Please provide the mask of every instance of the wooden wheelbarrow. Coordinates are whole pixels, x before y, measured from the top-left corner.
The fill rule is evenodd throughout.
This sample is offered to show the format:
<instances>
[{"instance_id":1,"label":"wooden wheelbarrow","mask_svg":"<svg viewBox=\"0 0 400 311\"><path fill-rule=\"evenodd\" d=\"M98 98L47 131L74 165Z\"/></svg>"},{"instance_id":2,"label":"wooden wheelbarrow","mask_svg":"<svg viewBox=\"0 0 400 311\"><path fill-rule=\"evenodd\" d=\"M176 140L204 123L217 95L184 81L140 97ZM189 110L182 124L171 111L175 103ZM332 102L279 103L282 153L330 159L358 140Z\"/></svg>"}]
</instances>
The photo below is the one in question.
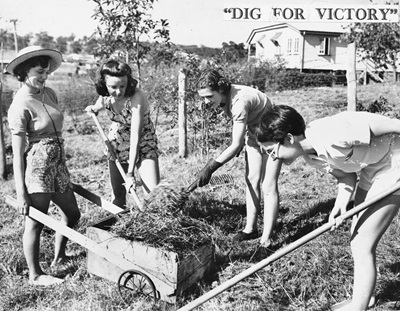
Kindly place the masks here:
<instances>
[{"instance_id":1,"label":"wooden wheelbarrow","mask_svg":"<svg viewBox=\"0 0 400 311\"><path fill-rule=\"evenodd\" d=\"M73 184L73 191L78 194L113 214L99 223L87 228L86 236L68 227L60 222L32 207L29 208L29 212L27 216L62 234L72 241L87 249L87 267L89 272L117 283L119 293L124 301L129 304L140 299L155 301L159 299L171 303L176 303L178 297L181 293L203 277L211 265L213 254L213 245L204 246L182 259L174 252L162 250L140 242L127 240L114 235L106 230L120 217L125 216L129 217L128 212L76 184ZM8 195L5 202L17 208L17 201Z\"/></svg>"}]
</instances>

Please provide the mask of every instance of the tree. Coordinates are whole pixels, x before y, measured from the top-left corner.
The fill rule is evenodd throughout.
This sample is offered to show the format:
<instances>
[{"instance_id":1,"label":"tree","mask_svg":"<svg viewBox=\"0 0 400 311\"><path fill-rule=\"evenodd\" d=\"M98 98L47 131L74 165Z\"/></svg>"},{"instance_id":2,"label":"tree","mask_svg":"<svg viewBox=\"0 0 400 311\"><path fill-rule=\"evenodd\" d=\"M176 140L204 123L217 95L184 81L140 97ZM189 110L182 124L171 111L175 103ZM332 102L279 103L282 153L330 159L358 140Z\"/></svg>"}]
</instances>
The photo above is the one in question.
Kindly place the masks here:
<instances>
[{"instance_id":1,"label":"tree","mask_svg":"<svg viewBox=\"0 0 400 311\"><path fill-rule=\"evenodd\" d=\"M228 45L226 42L223 42L222 47L222 55L224 59L225 62L230 62L228 63L236 62L247 59L247 51L245 48L243 43L238 44L234 43L236 42L230 41Z\"/></svg>"},{"instance_id":2,"label":"tree","mask_svg":"<svg viewBox=\"0 0 400 311\"><path fill-rule=\"evenodd\" d=\"M54 40L54 37L49 35L47 32L41 32L37 34L36 35L36 36L34 44L37 45L41 46L44 48L54 48L56 44Z\"/></svg>"},{"instance_id":3,"label":"tree","mask_svg":"<svg viewBox=\"0 0 400 311\"><path fill-rule=\"evenodd\" d=\"M57 49L62 53L66 53L67 51L68 42L68 38L63 36L60 36L56 38L56 49Z\"/></svg>"},{"instance_id":4,"label":"tree","mask_svg":"<svg viewBox=\"0 0 400 311\"><path fill-rule=\"evenodd\" d=\"M173 65L178 63L178 59L175 55L177 48L173 46L168 46L163 44L157 43L151 45L151 48L148 54L148 65L154 67L157 71L157 69L165 67L169 68Z\"/></svg>"},{"instance_id":5,"label":"tree","mask_svg":"<svg viewBox=\"0 0 400 311\"><path fill-rule=\"evenodd\" d=\"M98 56L98 53L97 48L103 44L94 36L90 36L92 37L88 38L85 36L84 36L82 41L83 41L84 52L92 55Z\"/></svg>"},{"instance_id":6,"label":"tree","mask_svg":"<svg viewBox=\"0 0 400 311\"><path fill-rule=\"evenodd\" d=\"M397 54L400 49L400 27L398 23L355 23L350 28L350 33L347 35L349 42L355 42L358 50L363 59L369 59L373 61L381 68L386 68L388 64L392 66L395 80L397 81L396 68Z\"/></svg>"},{"instance_id":7,"label":"tree","mask_svg":"<svg viewBox=\"0 0 400 311\"><path fill-rule=\"evenodd\" d=\"M141 64L147 54L150 50L149 41L153 40L167 42L169 41L168 20L154 21L149 13L153 7L154 0L92 0L98 4L92 17L100 22L97 31L105 43L102 47L102 54L108 57L114 53L119 51L125 54L127 63L131 58L137 67L138 76L140 81L140 70Z\"/></svg>"},{"instance_id":8,"label":"tree","mask_svg":"<svg viewBox=\"0 0 400 311\"><path fill-rule=\"evenodd\" d=\"M72 53L76 53L77 54L81 53L83 49L82 46L81 42L75 40L70 43L70 46Z\"/></svg>"},{"instance_id":9,"label":"tree","mask_svg":"<svg viewBox=\"0 0 400 311\"><path fill-rule=\"evenodd\" d=\"M15 49L15 44L13 34L4 30L0 29L0 37L2 44L3 42L3 47L4 49L13 50Z\"/></svg>"}]
</instances>

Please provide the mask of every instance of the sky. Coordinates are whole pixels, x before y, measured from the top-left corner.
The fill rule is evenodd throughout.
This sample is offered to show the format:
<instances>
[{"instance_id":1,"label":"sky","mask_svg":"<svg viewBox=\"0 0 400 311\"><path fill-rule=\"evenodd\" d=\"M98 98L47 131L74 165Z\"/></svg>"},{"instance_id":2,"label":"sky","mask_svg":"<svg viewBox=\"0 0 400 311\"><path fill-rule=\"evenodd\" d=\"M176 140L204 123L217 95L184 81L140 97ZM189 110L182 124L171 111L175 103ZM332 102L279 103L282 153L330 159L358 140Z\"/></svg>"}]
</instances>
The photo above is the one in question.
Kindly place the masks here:
<instances>
[{"instance_id":1,"label":"sky","mask_svg":"<svg viewBox=\"0 0 400 311\"><path fill-rule=\"evenodd\" d=\"M294 5L299 0L159 0L154 3L152 15L156 20L165 19L169 20L171 42L178 44L193 45L213 47L221 47L223 42L245 43L252 30L257 28L266 26L270 23L263 21L230 21L224 20L223 13L224 4L236 1L252 6L259 5L285 4ZM0 0L0 28L12 32L15 24L9 20L16 20L17 35L22 35L44 31L53 37L75 35L77 39L85 36L90 37L96 28L96 22L92 17L96 4L90 0ZM370 3L369 0L335 0L335 5L341 2L348 4ZM332 3L332 0L318 0L318 3ZM302 4L315 2L317 0L302 0Z\"/></svg>"}]
</instances>

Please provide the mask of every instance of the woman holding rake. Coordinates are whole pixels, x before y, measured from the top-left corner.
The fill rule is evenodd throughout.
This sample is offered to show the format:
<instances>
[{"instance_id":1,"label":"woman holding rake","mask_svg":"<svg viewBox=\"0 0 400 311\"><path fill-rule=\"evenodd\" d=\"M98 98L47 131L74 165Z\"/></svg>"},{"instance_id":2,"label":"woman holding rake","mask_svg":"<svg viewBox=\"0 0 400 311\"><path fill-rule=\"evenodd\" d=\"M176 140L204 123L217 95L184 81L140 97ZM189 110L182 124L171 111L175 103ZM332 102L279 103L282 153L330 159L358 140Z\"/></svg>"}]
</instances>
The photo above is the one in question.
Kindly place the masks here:
<instances>
[{"instance_id":1,"label":"woman holding rake","mask_svg":"<svg viewBox=\"0 0 400 311\"><path fill-rule=\"evenodd\" d=\"M267 153L263 153L257 143L254 131L256 126L260 121L263 114L272 104L268 96L256 89L243 85L231 84L219 71L212 69L208 69L203 71L197 83L198 93L210 108L220 109L233 121L231 145L227 148L215 159L211 159L198 174L198 181L197 186L201 187L208 184L213 173L220 167L236 156L245 145L246 176L246 225L235 237L236 241L250 240L258 238L257 219L261 209L261 182L264 195L264 228L260 242L262 246L267 247L271 244L271 236L278 213L278 190L277 179L281 166L281 161L269 161Z\"/></svg>"},{"instance_id":2,"label":"woman holding rake","mask_svg":"<svg viewBox=\"0 0 400 311\"><path fill-rule=\"evenodd\" d=\"M257 139L262 149L288 165L299 157L303 157L310 165L330 173L338 179L338 194L333 208L328 219L336 221L336 226L342 222L340 215L344 213L353 193L355 193L355 206L378 194L392 186L400 179L400 120L390 118L380 115L364 112L343 112L333 116L320 119L312 122L306 127L304 120L296 110L288 106L272 106L262 119L256 131ZM334 310L349 311L365 310L374 303L375 298L373 294L376 282L376 248L381 238L398 212L400 204L400 190L373 204L353 218L351 233L351 247L354 263L354 272L353 295L352 299L333 307ZM360 179L357 185L358 174Z\"/></svg>"}]
</instances>

